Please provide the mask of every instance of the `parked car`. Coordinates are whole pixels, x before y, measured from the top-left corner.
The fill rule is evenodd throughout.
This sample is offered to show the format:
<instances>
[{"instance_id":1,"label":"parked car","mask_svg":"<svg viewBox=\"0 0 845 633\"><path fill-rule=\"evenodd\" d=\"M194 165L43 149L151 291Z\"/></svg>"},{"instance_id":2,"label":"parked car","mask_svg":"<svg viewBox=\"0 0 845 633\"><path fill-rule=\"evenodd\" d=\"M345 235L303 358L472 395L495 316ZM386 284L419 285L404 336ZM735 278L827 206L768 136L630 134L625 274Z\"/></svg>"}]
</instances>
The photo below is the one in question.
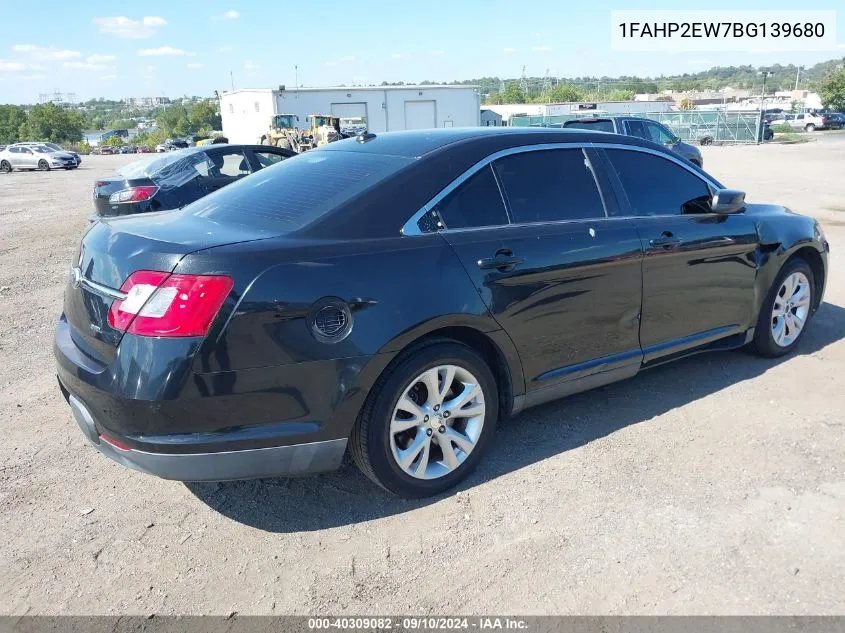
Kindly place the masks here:
<instances>
[{"instance_id":1,"label":"parked car","mask_svg":"<svg viewBox=\"0 0 845 633\"><path fill-rule=\"evenodd\" d=\"M149 146L145 145L138 145L136 149L137 153L150 153L151 150L150 150Z\"/></svg>"},{"instance_id":2,"label":"parked car","mask_svg":"<svg viewBox=\"0 0 845 633\"><path fill-rule=\"evenodd\" d=\"M43 145L22 145L15 144L8 147L0 153L0 172L10 172L14 169L48 171L56 168L75 169L78 165L75 158L69 153L55 151Z\"/></svg>"},{"instance_id":3,"label":"parked car","mask_svg":"<svg viewBox=\"0 0 845 633\"><path fill-rule=\"evenodd\" d=\"M810 113L787 113L781 118L776 119L770 122L770 126L787 125L796 130L803 130L807 132L811 132L824 129L828 127L828 122L826 117Z\"/></svg>"},{"instance_id":4,"label":"parked car","mask_svg":"<svg viewBox=\"0 0 845 633\"><path fill-rule=\"evenodd\" d=\"M295 155L293 151L280 148L260 145L213 145L170 152L164 156L131 163L118 170L113 177L97 180L94 186L93 197L95 213L91 220L106 217L180 208L210 193L263 168Z\"/></svg>"},{"instance_id":5,"label":"parked car","mask_svg":"<svg viewBox=\"0 0 845 633\"><path fill-rule=\"evenodd\" d=\"M748 346L763 356L779 357L795 349L823 299L829 248L818 222L775 205L752 203L665 147L642 139L575 130L508 128L457 128L374 134L335 142L291 158L175 211L94 223L73 260L54 343L60 387L83 433L100 452L126 466L173 480L212 481L309 473L338 467L347 448L363 473L387 490L410 498L437 494L455 485L473 470L493 441L497 420L550 400L636 375L641 369L702 351Z\"/></svg>"},{"instance_id":6,"label":"parked car","mask_svg":"<svg viewBox=\"0 0 845 633\"><path fill-rule=\"evenodd\" d=\"M136 153L136 148L130 145L126 145L119 148L119 153L122 154L131 154Z\"/></svg>"},{"instance_id":7,"label":"parked car","mask_svg":"<svg viewBox=\"0 0 845 633\"><path fill-rule=\"evenodd\" d=\"M564 122L563 126L567 129L582 129L608 132L646 139L664 146L699 167L703 167L703 160L700 150L696 147L684 142L663 124L649 119L633 117L613 116L575 119Z\"/></svg>"},{"instance_id":8,"label":"parked car","mask_svg":"<svg viewBox=\"0 0 845 633\"><path fill-rule=\"evenodd\" d=\"M103 155L112 155L117 153L117 148L111 146L105 145L101 145L98 154Z\"/></svg>"},{"instance_id":9,"label":"parked car","mask_svg":"<svg viewBox=\"0 0 845 633\"><path fill-rule=\"evenodd\" d=\"M155 152L158 153L162 153L168 151L168 146L164 143L160 143L155 146Z\"/></svg>"},{"instance_id":10,"label":"parked car","mask_svg":"<svg viewBox=\"0 0 845 633\"><path fill-rule=\"evenodd\" d=\"M167 151L174 151L180 149L184 149L189 147L188 141L181 139L167 139L164 144Z\"/></svg>"},{"instance_id":11,"label":"parked car","mask_svg":"<svg viewBox=\"0 0 845 633\"><path fill-rule=\"evenodd\" d=\"M41 145L49 148L54 151L59 152L64 152L72 155L75 159L78 167L82 161L81 156L77 152L63 149L62 147L57 144L50 142L45 142L41 143L37 142L21 142L14 145L36 146Z\"/></svg>"},{"instance_id":12,"label":"parked car","mask_svg":"<svg viewBox=\"0 0 845 633\"><path fill-rule=\"evenodd\" d=\"M836 112L834 113L830 113L827 115L828 121L828 129L841 129L845 128L845 114Z\"/></svg>"}]
</instances>

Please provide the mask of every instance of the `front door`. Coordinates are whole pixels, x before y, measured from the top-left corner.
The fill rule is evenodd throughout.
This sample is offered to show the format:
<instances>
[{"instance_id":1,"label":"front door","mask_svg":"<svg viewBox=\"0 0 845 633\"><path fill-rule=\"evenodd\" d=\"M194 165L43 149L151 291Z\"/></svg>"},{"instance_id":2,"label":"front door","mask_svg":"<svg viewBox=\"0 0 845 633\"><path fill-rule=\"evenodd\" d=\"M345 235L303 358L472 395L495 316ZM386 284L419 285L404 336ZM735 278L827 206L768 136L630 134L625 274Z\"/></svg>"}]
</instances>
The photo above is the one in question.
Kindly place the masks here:
<instances>
[{"instance_id":1,"label":"front door","mask_svg":"<svg viewBox=\"0 0 845 633\"><path fill-rule=\"evenodd\" d=\"M754 222L743 214L721 215L710 212L711 187L697 174L671 159L633 149L604 150L623 193L619 195L640 235L645 253L643 264L643 299L640 338L645 362L744 331L752 326L758 238Z\"/></svg>"},{"instance_id":2,"label":"front door","mask_svg":"<svg viewBox=\"0 0 845 633\"><path fill-rule=\"evenodd\" d=\"M435 210L446 229L442 234L453 247L495 319L509 335L520 353L528 393L598 372L639 367L642 358L638 340L638 321L641 297L641 248L637 232L628 220L608 218L590 161L580 148L533 150L506 156L487 166L439 203ZM491 218L474 228L470 219L481 216ZM503 208L502 195L508 206Z\"/></svg>"}]
</instances>

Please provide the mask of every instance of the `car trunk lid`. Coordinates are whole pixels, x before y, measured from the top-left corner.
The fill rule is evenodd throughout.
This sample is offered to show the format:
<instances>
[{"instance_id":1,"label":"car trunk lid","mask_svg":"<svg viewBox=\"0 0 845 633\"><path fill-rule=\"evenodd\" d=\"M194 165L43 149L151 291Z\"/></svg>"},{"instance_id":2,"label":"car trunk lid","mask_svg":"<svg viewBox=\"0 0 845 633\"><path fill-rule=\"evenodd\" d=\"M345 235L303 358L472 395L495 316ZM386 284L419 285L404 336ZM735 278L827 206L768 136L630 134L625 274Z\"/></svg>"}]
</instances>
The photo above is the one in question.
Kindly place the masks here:
<instances>
[{"instance_id":1,"label":"car trunk lid","mask_svg":"<svg viewBox=\"0 0 845 633\"><path fill-rule=\"evenodd\" d=\"M263 238L266 234L246 227L214 223L203 218L176 211L168 211L96 222L84 237L72 267L64 299L64 310L74 342L87 355L103 364L113 360L124 332L110 326L108 316L112 303L121 297L120 287L132 273L141 270L171 272L185 255L208 248Z\"/></svg>"}]
</instances>

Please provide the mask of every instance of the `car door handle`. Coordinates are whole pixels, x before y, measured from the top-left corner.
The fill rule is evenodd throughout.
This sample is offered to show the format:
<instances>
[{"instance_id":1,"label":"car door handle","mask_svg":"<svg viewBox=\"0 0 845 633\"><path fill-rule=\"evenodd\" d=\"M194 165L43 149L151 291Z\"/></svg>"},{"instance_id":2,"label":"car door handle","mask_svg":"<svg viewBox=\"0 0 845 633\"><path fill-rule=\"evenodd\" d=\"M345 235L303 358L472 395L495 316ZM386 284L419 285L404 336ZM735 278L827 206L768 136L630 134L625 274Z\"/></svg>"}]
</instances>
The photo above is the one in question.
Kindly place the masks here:
<instances>
[{"instance_id":1,"label":"car door handle","mask_svg":"<svg viewBox=\"0 0 845 633\"><path fill-rule=\"evenodd\" d=\"M489 269L510 270L524 262L524 259L511 256L503 256L499 255L491 258L483 258L478 260L478 266L482 269Z\"/></svg>"},{"instance_id":2,"label":"car door handle","mask_svg":"<svg viewBox=\"0 0 845 633\"><path fill-rule=\"evenodd\" d=\"M677 246L681 244L681 239L675 236L671 232L665 231L660 238L651 239L649 243L653 247L662 247L668 249Z\"/></svg>"}]
</instances>

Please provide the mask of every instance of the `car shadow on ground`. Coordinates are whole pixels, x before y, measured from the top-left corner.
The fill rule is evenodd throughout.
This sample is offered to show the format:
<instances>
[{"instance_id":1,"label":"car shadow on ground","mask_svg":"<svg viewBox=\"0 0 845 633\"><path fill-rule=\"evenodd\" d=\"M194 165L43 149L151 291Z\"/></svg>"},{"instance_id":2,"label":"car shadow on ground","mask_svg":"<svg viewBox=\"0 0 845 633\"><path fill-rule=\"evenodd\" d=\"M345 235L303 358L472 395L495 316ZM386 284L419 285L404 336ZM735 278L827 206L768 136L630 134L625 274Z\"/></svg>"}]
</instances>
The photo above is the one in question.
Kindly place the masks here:
<instances>
[{"instance_id":1,"label":"car shadow on ground","mask_svg":"<svg viewBox=\"0 0 845 633\"><path fill-rule=\"evenodd\" d=\"M738 351L702 354L642 372L634 378L532 409L513 419L500 423L495 443L474 474L456 488L442 495L422 500L403 500L387 493L369 481L347 460L338 472L311 477L218 483L186 483L193 494L217 512L238 522L266 531L287 533L336 527L406 512L430 504L450 495L598 439L625 427L642 422L746 380L754 378L797 355L812 354L845 337L845 308L826 302L815 316L799 346L792 355L777 359L764 359Z\"/></svg>"}]
</instances>

